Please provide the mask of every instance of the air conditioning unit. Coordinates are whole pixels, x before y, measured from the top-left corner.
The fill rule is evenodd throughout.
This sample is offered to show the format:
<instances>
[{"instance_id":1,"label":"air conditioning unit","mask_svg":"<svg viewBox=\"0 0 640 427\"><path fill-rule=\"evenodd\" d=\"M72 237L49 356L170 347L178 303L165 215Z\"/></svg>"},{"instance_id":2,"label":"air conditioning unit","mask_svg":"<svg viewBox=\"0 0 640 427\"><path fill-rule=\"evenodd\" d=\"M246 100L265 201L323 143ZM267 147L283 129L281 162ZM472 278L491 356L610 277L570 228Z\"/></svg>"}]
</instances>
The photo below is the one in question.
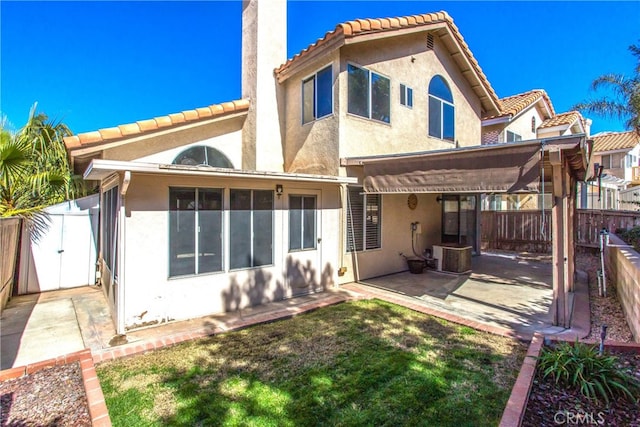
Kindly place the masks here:
<instances>
[{"instance_id":1,"label":"air conditioning unit","mask_svg":"<svg viewBox=\"0 0 640 427\"><path fill-rule=\"evenodd\" d=\"M469 273L471 270L471 264L472 246L445 245L433 245L433 256L437 261L437 270L440 271L461 274Z\"/></svg>"}]
</instances>

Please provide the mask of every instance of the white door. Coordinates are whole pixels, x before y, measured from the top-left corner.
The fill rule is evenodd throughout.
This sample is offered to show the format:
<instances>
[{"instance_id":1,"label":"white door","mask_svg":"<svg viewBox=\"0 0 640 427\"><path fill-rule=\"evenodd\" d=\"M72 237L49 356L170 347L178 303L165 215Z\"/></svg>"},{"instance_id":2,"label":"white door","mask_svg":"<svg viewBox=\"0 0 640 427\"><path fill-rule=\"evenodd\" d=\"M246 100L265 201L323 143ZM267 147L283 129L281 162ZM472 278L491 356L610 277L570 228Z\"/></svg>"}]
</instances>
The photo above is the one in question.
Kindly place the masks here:
<instances>
[{"instance_id":1,"label":"white door","mask_svg":"<svg viewBox=\"0 0 640 427\"><path fill-rule=\"evenodd\" d=\"M285 206L287 214L284 219L286 223L284 229L288 231L286 240L284 238L285 268L286 282L291 296L297 296L322 291L321 274L322 274L320 248L322 243L321 226L321 192L316 190L301 190L291 189L282 197L286 197Z\"/></svg>"}]
</instances>

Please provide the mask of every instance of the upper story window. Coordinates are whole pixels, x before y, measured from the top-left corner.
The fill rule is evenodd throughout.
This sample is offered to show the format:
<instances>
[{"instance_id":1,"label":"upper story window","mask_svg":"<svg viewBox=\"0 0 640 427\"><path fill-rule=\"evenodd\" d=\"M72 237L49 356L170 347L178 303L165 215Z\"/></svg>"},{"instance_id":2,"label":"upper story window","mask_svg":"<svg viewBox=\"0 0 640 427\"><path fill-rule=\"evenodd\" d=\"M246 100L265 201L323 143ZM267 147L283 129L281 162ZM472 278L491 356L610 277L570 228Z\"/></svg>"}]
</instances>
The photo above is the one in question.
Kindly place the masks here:
<instances>
[{"instance_id":1,"label":"upper story window","mask_svg":"<svg viewBox=\"0 0 640 427\"><path fill-rule=\"evenodd\" d=\"M412 108L413 106L413 89L403 84L400 84L400 104L409 107L407 108Z\"/></svg>"},{"instance_id":2,"label":"upper story window","mask_svg":"<svg viewBox=\"0 0 640 427\"><path fill-rule=\"evenodd\" d=\"M302 112L303 124L307 123L332 114L332 66L330 65L312 76L302 81Z\"/></svg>"},{"instance_id":3,"label":"upper story window","mask_svg":"<svg viewBox=\"0 0 640 427\"><path fill-rule=\"evenodd\" d=\"M172 164L194 166L203 165L222 168L233 168L231 161L221 152L214 148L206 146L193 146L183 151L173 160Z\"/></svg>"},{"instance_id":4,"label":"upper story window","mask_svg":"<svg viewBox=\"0 0 640 427\"><path fill-rule=\"evenodd\" d=\"M518 134L507 130L506 135L506 142L512 142L521 141L522 139L521 135Z\"/></svg>"},{"instance_id":5,"label":"upper story window","mask_svg":"<svg viewBox=\"0 0 640 427\"><path fill-rule=\"evenodd\" d=\"M612 163L612 157L609 153L609 155L602 155L601 158L601 165L602 165L604 169L610 169L613 167Z\"/></svg>"},{"instance_id":6,"label":"upper story window","mask_svg":"<svg viewBox=\"0 0 640 427\"><path fill-rule=\"evenodd\" d=\"M455 114L452 93L446 81L440 76L436 75L431 80L429 86L429 135L438 138L451 141L455 140Z\"/></svg>"},{"instance_id":7,"label":"upper story window","mask_svg":"<svg viewBox=\"0 0 640 427\"><path fill-rule=\"evenodd\" d=\"M390 79L363 68L348 64L347 68L348 74L348 112L352 114L387 123L390 123Z\"/></svg>"},{"instance_id":8,"label":"upper story window","mask_svg":"<svg viewBox=\"0 0 640 427\"><path fill-rule=\"evenodd\" d=\"M534 116L532 116L531 123L531 132L534 133L536 132L536 117Z\"/></svg>"}]
</instances>

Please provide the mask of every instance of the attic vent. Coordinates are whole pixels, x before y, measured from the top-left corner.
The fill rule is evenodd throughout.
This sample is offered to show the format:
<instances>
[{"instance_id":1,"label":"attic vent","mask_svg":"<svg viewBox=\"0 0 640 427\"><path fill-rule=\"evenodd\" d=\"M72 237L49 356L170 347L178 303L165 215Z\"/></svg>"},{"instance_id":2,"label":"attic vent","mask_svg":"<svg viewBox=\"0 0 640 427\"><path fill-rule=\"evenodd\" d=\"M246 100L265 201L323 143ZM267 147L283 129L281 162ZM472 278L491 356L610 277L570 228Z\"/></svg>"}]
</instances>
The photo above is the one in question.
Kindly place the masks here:
<instances>
[{"instance_id":1,"label":"attic vent","mask_svg":"<svg viewBox=\"0 0 640 427\"><path fill-rule=\"evenodd\" d=\"M429 50L433 50L434 46L434 37L432 33L428 33L427 36L427 47Z\"/></svg>"}]
</instances>

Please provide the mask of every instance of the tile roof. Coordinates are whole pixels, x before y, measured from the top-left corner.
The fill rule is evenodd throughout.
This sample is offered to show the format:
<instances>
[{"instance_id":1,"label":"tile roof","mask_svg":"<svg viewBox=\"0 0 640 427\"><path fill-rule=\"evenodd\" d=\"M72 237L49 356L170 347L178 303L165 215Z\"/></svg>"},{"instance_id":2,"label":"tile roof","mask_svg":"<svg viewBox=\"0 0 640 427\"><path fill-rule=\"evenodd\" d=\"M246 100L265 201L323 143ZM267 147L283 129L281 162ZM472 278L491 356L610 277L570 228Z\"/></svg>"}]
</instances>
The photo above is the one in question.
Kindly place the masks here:
<instances>
[{"instance_id":1,"label":"tile roof","mask_svg":"<svg viewBox=\"0 0 640 427\"><path fill-rule=\"evenodd\" d=\"M602 133L592 136L594 143L593 152L602 152L618 150L631 149L640 144L640 136L634 131L630 131L626 132L612 132Z\"/></svg>"},{"instance_id":2,"label":"tile roof","mask_svg":"<svg viewBox=\"0 0 640 427\"><path fill-rule=\"evenodd\" d=\"M447 25L462 51L493 103L499 108L500 102L495 92L454 22L446 11L434 13L389 18L367 19L359 19L338 24L334 30L328 32L321 38L291 58L274 71L280 82L284 79L283 74L293 65L305 58L329 46L341 46L345 40L376 33L390 32L429 26L442 23Z\"/></svg>"},{"instance_id":3,"label":"tile roof","mask_svg":"<svg viewBox=\"0 0 640 427\"><path fill-rule=\"evenodd\" d=\"M539 127L541 129L564 125L572 125L575 121L580 121L584 129L585 124L583 117L579 112L575 111L571 111L569 112L561 113L554 116L542 122Z\"/></svg>"},{"instance_id":4,"label":"tile roof","mask_svg":"<svg viewBox=\"0 0 640 427\"><path fill-rule=\"evenodd\" d=\"M502 112L501 116L515 116L530 106L534 105L536 103L541 99L545 101L549 107L550 113L552 117L555 115L554 107L549 97L545 91L541 89L535 89L530 91L499 99L502 105Z\"/></svg>"},{"instance_id":5,"label":"tile roof","mask_svg":"<svg viewBox=\"0 0 640 427\"><path fill-rule=\"evenodd\" d=\"M249 100L242 99L190 110L187 110L176 113L166 115L109 128L105 128L90 132L82 133L64 138L64 142L67 150L77 149L82 147L98 145L127 137L142 135L173 126L193 123L198 121L220 117L233 113L243 112L249 110Z\"/></svg>"}]
</instances>

